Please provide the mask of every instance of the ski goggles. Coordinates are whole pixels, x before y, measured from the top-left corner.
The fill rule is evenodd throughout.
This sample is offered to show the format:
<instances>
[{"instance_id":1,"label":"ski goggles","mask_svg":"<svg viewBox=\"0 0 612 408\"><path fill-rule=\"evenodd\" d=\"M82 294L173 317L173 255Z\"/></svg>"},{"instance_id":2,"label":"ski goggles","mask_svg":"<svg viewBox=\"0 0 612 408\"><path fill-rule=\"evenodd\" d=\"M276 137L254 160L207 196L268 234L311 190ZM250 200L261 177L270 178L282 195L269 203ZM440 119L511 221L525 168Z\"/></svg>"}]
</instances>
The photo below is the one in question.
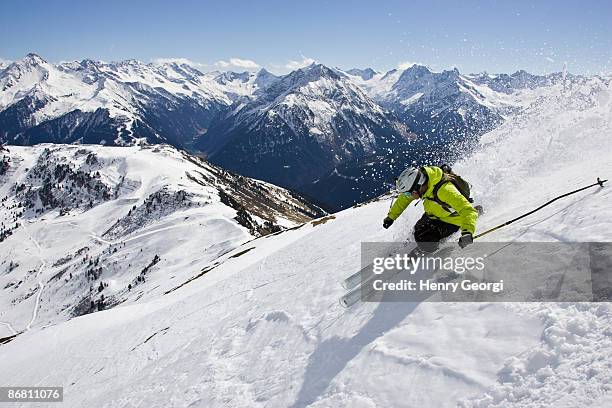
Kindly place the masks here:
<instances>
[{"instance_id":1,"label":"ski goggles","mask_svg":"<svg viewBox=\"0 0 612 408\"><path fill-rule=\"evenodd\" d=\"M427 180L427 178L419 168L418 172L418 176L415 179L414 183L408 191L410 193L418 193L416 194L420 196L420 190Z\"/></svg>"}]
</instances>

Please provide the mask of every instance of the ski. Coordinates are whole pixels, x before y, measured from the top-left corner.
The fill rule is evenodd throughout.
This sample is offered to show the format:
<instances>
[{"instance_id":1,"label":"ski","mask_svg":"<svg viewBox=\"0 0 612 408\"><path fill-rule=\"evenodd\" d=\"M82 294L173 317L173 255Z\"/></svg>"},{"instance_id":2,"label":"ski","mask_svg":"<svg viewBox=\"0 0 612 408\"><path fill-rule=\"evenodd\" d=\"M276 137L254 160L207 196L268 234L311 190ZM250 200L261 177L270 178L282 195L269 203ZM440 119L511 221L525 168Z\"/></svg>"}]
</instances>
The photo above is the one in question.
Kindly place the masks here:
<instances>
[{"instance_id":1,"label":"ski","mask_svg":"<svg viewBox=\"0 0 612 408\"><path fill-rule=\"evenodd\" d=\"M361 284L362 277L362 273L363 273L369 269L372 268L372 264L369 264L369 265L361 269L343 280L342 285L345 290L350 290Z\"/></svg>"},{"instance_id":2,"label":"ski","mask_svg":"<svg viewBox=\"0 0 612 408\"><path fill-rule=\"evenodd\" d=\"M372 269L373 265L371 263L366 266L362 268L358 271L352 274L346 278L342 281L342 287L346 290L350 290L361 284L362 274L367 271ZM392 250L385 255L385 257L389 257L393 255L393 254L398 251ZM412 253L416 248L416 247L411 250Z\"/></svg>"},{"instance_id":3,"label":"ski","mask_svg":"<svg viewBox=\"0 0 612 408\"><path fill-rule=\"evenodd\" d=\"M371 269L374 265L370 264L345 279L342 284L344 288L349 291L339 299L339 302L342 306L347 308L351 306L361 299L363 288L367 288L366 294L372 291L373 287L369 283L379 276L377 275L372 275L363 281L361 274ZM410 251L408 257L419 256L421 253L417 246ZM386 255L391 256L392 254Z\"/></svg>"},{"instance_id":4,"label":"ski","mask_svg":"<svg viewBox=\"0 0 612 408\"><path fill-rule=\"evenodd\" d=\"M355 304L355 303L361 299L361 292L362 288L361 285L359 285L347 293L339 299L339 301L340 305L346 308L348 308Z\"/></svg>"},{"instance_id":5,"label":"ski","mask_svg":"<svg viewBox=\"0 0 612 408\"><path fill-rule=\"evenodd\" d=\"M342 286L345 290L349 291L358 286L362 284L362 274L366 271L372 269L372 264L367 265L367 266L352 274L342 281ZM484 209L482 205L474 205L474 207L477 211L479 215L484 215ZM391 253L386 256L391 256Z\"/></svg>"}]
</instances>

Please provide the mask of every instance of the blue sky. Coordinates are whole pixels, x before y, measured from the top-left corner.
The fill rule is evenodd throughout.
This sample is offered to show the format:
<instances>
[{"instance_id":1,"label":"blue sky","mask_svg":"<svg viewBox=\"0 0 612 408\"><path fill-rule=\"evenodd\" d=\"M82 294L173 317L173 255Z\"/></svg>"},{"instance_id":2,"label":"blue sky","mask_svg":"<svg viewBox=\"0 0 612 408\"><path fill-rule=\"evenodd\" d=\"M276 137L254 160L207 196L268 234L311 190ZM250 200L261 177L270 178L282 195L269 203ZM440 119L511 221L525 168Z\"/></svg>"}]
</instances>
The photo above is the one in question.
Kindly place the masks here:
<instances>
[{"instance_id":1,"label":"blue sky","mask_svg":"<svg viewBox=\"0 0 612 408\"><path fill-rule=\"evenodd\" d=\"M457 67L463 72L513 72L518 69L542 73L562 70L565 62L572 73L612 73L612 1L597 1L353 1L155 1L3 1L0 16L0 58L7 60L19 59L29 52L35 52L51 62L88 58L107 60L137 59L148 62L161 58L186 58L199 64L202 69L224 68L233 69L266 67L274 72L284 72L314 60L329 65L343 68L364 67L386 70L411 62L424 63L437 70Z\"/></svg>"}]
</instances>

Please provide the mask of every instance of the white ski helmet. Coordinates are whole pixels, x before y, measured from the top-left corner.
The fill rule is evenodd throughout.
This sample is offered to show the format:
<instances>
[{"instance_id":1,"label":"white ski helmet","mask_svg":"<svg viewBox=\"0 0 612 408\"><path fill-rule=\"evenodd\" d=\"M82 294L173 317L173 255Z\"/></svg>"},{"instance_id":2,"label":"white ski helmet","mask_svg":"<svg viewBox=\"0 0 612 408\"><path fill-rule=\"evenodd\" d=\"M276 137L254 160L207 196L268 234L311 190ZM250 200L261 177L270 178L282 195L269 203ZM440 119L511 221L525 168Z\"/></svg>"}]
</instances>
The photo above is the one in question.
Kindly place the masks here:
<instances>
[{"instance_id":1,"label":"white ski helmet","mask_svg":"<svg viewBox=\"0 0 612 408\"><path fill-rule=\"evenodd\" d=\"M418 168L412 167L408 167L399 176L396 181L396 186L397 190L401 193L410 193L416 190L426 182L426 177Z\"/></svg>"}]
</instances>

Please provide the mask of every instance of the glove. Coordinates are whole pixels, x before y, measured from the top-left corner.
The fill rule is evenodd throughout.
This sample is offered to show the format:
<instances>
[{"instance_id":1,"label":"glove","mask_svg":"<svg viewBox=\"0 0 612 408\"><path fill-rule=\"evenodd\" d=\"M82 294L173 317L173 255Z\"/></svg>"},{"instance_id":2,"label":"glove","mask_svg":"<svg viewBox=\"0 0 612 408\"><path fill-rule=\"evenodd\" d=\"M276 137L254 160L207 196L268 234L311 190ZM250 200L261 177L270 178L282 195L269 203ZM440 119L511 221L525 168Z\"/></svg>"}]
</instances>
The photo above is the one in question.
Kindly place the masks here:
<instances>
[{"instance_id":1,"label":"glove","mask_svg":"<svg viewBox=\"0 0 612 408\"><path fill-rule=\"evenodd\" d=\"M386 230L387 229L393 224L394 220L389 217L386 217L383 221L383 226Z\"/></svg>"},{"instance_id":2,"label":"glove","mask_svg":"<svg viewBox=\"0 0 612 408\"><path fill-rule=\"evenodd\" d=\"M473 243L473 238L472 234L468 232L464 232L460 238L458 242L460 247L463 248L464 248L468 245Z\"/></svg>"}]
</instances>

